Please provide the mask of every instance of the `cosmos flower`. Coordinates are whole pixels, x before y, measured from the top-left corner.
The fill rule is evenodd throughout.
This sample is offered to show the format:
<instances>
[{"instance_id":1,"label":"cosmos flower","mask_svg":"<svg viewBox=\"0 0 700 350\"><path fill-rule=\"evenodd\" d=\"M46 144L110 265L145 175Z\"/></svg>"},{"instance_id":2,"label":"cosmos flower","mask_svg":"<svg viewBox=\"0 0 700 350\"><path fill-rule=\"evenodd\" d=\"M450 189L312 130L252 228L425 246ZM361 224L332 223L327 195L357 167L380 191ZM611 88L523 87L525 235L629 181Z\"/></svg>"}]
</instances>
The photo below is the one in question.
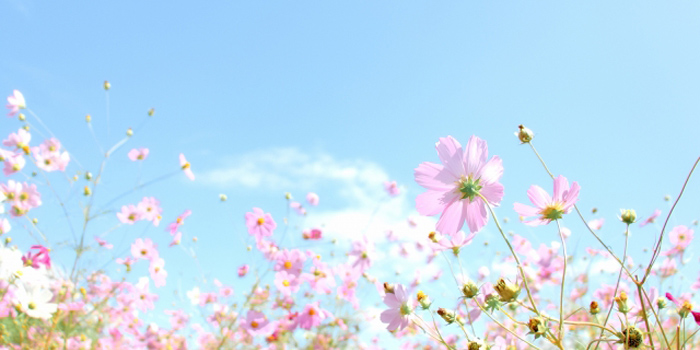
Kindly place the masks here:
<instances>
[{"instance_id":1,"label":"cosmos flower","mask_svg":"<svg viewBox=\"0 0 700 350\"><path fill-rule=\"evenodd\" d=\"M195 176L192 171L190 163L186 160L185 156L181 153L179 156L180 164L181 168L185 174L189 179L193 181L195 180Z\"/></svg>"},{"instance_id":2,"label":"cosmos flower","mask_svg":"<svg viewBox=\"0 0 700 350\"><path fill-rule=\"evenodd\" d=\"M384 311L380 314L380 320L384 323L388 324L387 329L390 331L401 330L408 326L411 318L412 308L409 304L409 296L405 287L398 283L394 288L394 293L386 293L383 300L388 309Z\"/></svg>"},{"instance_id":3,"label":"cosmos flower","mask_svg":"<svg viewBox=\"0 0 700 350\"><path fill-rule=\"evenodd\" d=\"M416 197L416 208L420 214L430 216L442 213L435 228L444 234L450 234L459 231L466 221L470 232L478 232L488 221L487 204L482 200L482 195L491 206L498 206L503 196L503 185L498 182L503 174L502 160L497 155L488 160L488 148L486 142L473 135L464 149L454 138L450 136L440 139L436 146L437 152L442 164L438 164L427 162L420 164L414 173L416 182L428 190Z\"/></svg>"},{"instance_id":4,"label":"cosmos flower","mask_svg":"<svg viewBox=\"0 0 700 350\"><path fill-rule=\"evenodd\" d=\"M137 148L139 149L133 148L128 154L128 158L133 161L139 161L144 160L148 157L149 153L149 149L147 148Z\"/></svg>"},{"instance_id":5,"label":"cosmos flower","mask_svg":"<svg viewBox=\"0 0 700 350\"><path fill-rule=\"evenodd\" d=\"M21 92L17 90L13 90L13 94L7 97L8 104L6 106L10 111L7 116L13 116L21 109L26 109L26 101Z\"/></svg>"},{"instance_id":6,"label":"cosmos flower","mask_svg":"<svg viewBox=\"0 0 700 350\"><path fill-rule=\"evenodd\" d=\"M554 220L561 219L564 214L569 213L578 199L580 187L576 181L570 187L567 179L561 175L554 179L553 194L553 198L543 189L536 185L531 186L527 192L528 196L535 207L518 203L514 203L514 209L520 216L524 217L539 216L535 218L523 222L527 225L532 226L544 225L549 223Z\"/></svg>"}]
</instances>

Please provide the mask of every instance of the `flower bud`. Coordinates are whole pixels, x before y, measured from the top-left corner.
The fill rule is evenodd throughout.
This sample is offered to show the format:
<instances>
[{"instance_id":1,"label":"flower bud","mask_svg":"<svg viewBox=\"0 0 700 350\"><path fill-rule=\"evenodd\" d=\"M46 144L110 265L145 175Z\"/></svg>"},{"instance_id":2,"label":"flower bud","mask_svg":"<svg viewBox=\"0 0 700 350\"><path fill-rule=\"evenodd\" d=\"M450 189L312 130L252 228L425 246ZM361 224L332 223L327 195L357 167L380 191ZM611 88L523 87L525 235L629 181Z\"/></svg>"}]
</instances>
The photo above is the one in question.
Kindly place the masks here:
<instances>
[{"instance_id":1,"label":"flower bud","mask_svg":"<svg viewBox=\"0 0 700 350\"><path fill-rule=\"evenodd\" d=\"M24 121L26 120L26 116L22 113L19 113L18 118L20 121Z\"/></svg>"},{"instance_id":2,"label":"flower bud","mask_svg":"<svg viewBox=\"0 0 700 350\"><path fill-rule=\"evenodd\" d=\"M428 309L432 303L432 302L428 296L424 293L421 291L420 290L417 294L417 300L422 308L424 309Z\"/></svg>"},{"instance_id":3,"label":"flower bud","mask_svg":"<svg viewBox=\"0 0 700 350\"><path fill-rule=\"evenodd\" d=\"M665 299L661 297L658 297L656 301L657 307L658 309L662 309L666 307L667 305L667 303Z\"/></svg>"},{"instance_id":4,"label":"flower bud","mask_svg":"<svg viewBox=\"0 0 700 350\"><path fill-rule=\"evenodd\" d=\"M84 196L90 196L91 194L91 190L87 184L84 188L84 193L83 191Z\"/></svg>"},{"instance_id":5,"label":"flower bud","mask_svg":"<svg viewBox=\"0 0 700 350\"><path fill-rule=\"evenodd\" d=\"M625 314L629 311L629 307L627 303L628 297L626 292L622 291L614 299L617 305L618 309L621 313Z\"/></svg>"},{"instance_id":6,"label":"flower bud","mask_svg":"<svg viewBox=\"0 0 700 350\"><path fill-rule=\"evenodd\" d=\"M463 294L465 297L470 299L474 297L478 294L478 288L476 284L472 281L467 281L469 282L464 283L461 289Z\"/></svg>"},{"instance_id":7,"label":"flower bud","mask_svg":"<svg viewBox=\"0 0 700 350\"><path fill-rule=\"evenodd\" d=\"M388 283L389 282L384 282L383 286L386 294L394 294L394 286Z\"/></svg>"},{"instance_id":8,"label":"flower bud","mask_svg":"<svg viewBox=\"0 0 700 350\"><path fill-rule=\"evenodd\" d=\"M456 319L456 317L454 311L443 309L445 308L439 308L436 313L440 316L449 324L453 323Z\"/></svg>"},{"instance_id":9,"label":"flower bud","mask_svg":"<svg viewBox=\"0 0 700 350\"><path fill-rule=\"evenodd\" d=\"M87 171L85 174L85 176L84 176L87 181L88 179L88 181L92 179L93 176L91 172Z\"/></svg>"},{"instance_id":10,"label":"flower bud","mask_svg":"<svg viewBox=\"0 0 700 350\"><path fill-rule=\"evenodd\" d=\"M528 143L532 140L534 135L532 131L522 125L518 126L519 131L515 133L515 134L521 142L522 143Z\"/></svg>"},{"instance_id":11,"label":"flower bud","mask_svg":"<svg viewBox=\"0 0 700 350\"><path fill-rule=\"evenodd\" d=\"M686 301L681 305L681 307L678 311L679 316L682 318L686 318L688 315L692 310L692 305L690 302Z\"/></svg>"},{"instance_id":12,"label":"flower bud","mask_svg":"<svg viewBox=\"0 0 700 350\"><path fill-rule=\"evenodd\" d=\"M12 238L8 236L8 237L5 238L5 245L7 245L11 243L12 242Z\"/></svg>"},{"instance_id":13,"label":"flower bud","mask_svg":"<svg viewBox=\"0 0 700 350\"><path fill-rule=\"evenodd\" d=\"M107 81L105 79L103 86L106 91L110 90L111 86L111 84Z\"/></svg>"},{"instance_id":14,"label":"flower bud","mask_svg":"<svg viewBox=\"0 0 700 350\"><path fill-rule=\"evenodd\" d=\"M624 223L629 225L634 223L635 221L636 223L637 216L636 211L632 209L621 209L621 211L620 220Z\"/></svg>"},{"instance_id":15,"label":"flower bud","mask_svg":"<svg viewBox=\"0 0 700 350\"><path fill-rule=\"evenodd\" d=\"M641 347L643 340L643 334L641 330L634 326L628 326L620 332L618 336L620 340L617 342L624 344L626 348L633 349L637 349Z\"/></svg>"},{"instance_id":16,"label":"flower bud","mask_svg":"<svg viewBox=\"0 0 700 350\"><path fill-rule=\"evenodd\" d=\"M473 341L468 342L467 349L468 350L484 350L488 349L488 348L484 342L482 340L478 339Z\"/></svg>"},{"instance_id":17,"label":"flower bud","mask_svg":"<svg viewBox=\"0 0 700 350\"><path fill-rule=\"evenodd\" d=\"M547 329L546 322L547 321L540 317L532 317L534 318L530 318L527 325L529 330L530 330L530 334L534 334L536 339L544 335Z\"/></svg>"},{"instance_id":18,"label":"flower bud","mask_svg":"<svg viewBox=\"0 0 700 350\"><path fill-rule=\"evenodd\" d=\"M438 243L440 239L439 234L434 231L432 231L428 234L428 238L434 243Z\"/></svg>"},{"instance_id":19,"label":"flower bud","mask_svg":"<svg viewBox=\"0 0 700 350\"><path fill-rule=\"evenodd\" d=\"M221 202L227 201L227 197L228 198L226 194L220 194L219 197Z\"/></svg>"},{"instance_id":20,"label":"flower bud","mask_svg":"<svg viewBox=\"0 0 700 350\"><path fill-rule=\"evenodd\" d=\"M22 130L23 129L26 131L30 131L30 127L29 125L26 125L22 126ZM29 147L25 148L27 146L23 147L23 151L24 150L26 154L30 154L27 152L28 148Z\"/></svg>"},{"instance_id":21,"label":"flower bud","mask_svg":"<svg viewBox=\"0 0 700 350\"><path fill-rule=\"evenodd\" d=\"M148 112L148 116L151 117L153 116L155 111L154 108L151 108Z\"/></svg>"},{"instance_id":22,"label":"flower bud","mask_svg":"<svg viewBox=\"0 0 700 350\"><path fill-rule=\"evenodd\" d=\"M291 200L292 198L292 196L290 192L286 192L285 195L285 199L287 200Z\"/></svg>"},{"instance_id":23,"label":"flower bud","mask_svg":"<svg viewBox=\"0 0 700 350\"><path fill-rule=\"evenodd\" d=\"M127 137L129 137L133 136L133 129L130 127L129 127L126 132Z\"/></svg>"},{"instance_id":24,"label":"flower bud","mask_svg":"<svg viewBox=\"0 0 700 350\"><path fill-rule=\"evenodd\" d=\"M92 118L90 114L87 114L85 117L86 122L89 123L90 123Z\"/></svg>"},{"instance_id":25,"label":"flower bud","mask_svg":"<svg viewBox=\"0 0 700 350\"><path fill-rule=\"evenodd\" d=\"M511 302L515 300L518 296L521 290L520 286L513 283L507 282L502 278L494 285L494 288L501 298L501 302Z\"/></svg>"},{"instance_id":26,"label":"flower bud","mask_svg":"<svg viewBox=\"0 0 700 350\"><path fill-rule=\"evenodd\" d=\"M34 225L36 225L38 222L38 218L34 218L31 220Z\"/></svg>"},{"instance_id":27,"label":"flower bud","mask_svg":"<svg viewBox=\"0 0 700 350\"><path fill-rule=\"evenodd\" d=\"M593 315L597 315L601 311L597 302L596 301L592 301L590 304L590 307L589 312Z\"/></svg>"}]
</instances>

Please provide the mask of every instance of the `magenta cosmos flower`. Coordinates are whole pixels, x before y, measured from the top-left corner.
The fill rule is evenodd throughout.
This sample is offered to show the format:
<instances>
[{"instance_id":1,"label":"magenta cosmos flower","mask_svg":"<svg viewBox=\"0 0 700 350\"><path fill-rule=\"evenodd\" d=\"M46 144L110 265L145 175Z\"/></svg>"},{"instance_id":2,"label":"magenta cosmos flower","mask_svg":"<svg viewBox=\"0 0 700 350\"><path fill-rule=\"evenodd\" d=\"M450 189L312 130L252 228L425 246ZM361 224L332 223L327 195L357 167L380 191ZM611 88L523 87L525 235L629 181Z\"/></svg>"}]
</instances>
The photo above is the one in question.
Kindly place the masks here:
<instances>
[{"instance_id":1,"label":"magenta cosmos flower","mask_svg":"<svg viewBox=\"0 0 700 350\"><path fill-rule=\"evenodd\" d=\"M514 203L514 209L520 216L525 217L537 216L536 218L529 220L523 222L527 225L532 226L544 225L549 223L554 220L561 219L564 214L569 213L578 199L580 188L577 182L573 182L570 188L567 178L560 176L554 179L553 192L553 198L543 189L536 185L531 186L527 193L530 200L535 206L535 207L518 203Z\"/></svg>"},{"instance_id":2,"label":"magenta cosmos flower","mask_svg":"<svg viewBox=\"0 0 700 350\"><path fill-rule=\"evenodd\" d=\"M478 232L486 223L488 219L486 204L479 195L483 196L491 206L498 206L504 194L503 185L498 182L503 174L502 160L497 155L488 160L488 153L487 142L473 135L468 142L465 149L453 137L449 136L439 140L435 146L442 165L428 162L424 162L417 167L414 174L416 182L428 190L416 197L416 208L420 214L430 216L442 213L436 226L437 230L445 234L455 233L463 227L465 219L471 232Z\"/></svg>"}]
</instances>

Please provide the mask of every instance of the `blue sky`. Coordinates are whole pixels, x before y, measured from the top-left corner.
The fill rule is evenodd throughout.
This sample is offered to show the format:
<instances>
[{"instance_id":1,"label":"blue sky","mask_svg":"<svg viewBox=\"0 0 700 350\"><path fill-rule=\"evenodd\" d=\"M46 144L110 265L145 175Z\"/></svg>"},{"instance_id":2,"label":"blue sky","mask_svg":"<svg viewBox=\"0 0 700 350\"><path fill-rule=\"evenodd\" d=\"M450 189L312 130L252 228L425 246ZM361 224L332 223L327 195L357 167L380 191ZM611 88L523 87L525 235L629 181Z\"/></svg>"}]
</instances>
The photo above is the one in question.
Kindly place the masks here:
<instances>
[{"instance_id":1,"label":"blue sky","mask_svg":"<svg viewBox=\"0 0 700 350\"><path fill-rule=\"evenodd\" d=\"M309 191L319 192L322 204L306 223L330 223L334 214L363 225L381 197L381 180L396 179L403 187L405 194L384 207L372 228L380 231L413 214L413 200L422 189L413 182L413 169L423 161L437 161L434 144L440 136L453 135L464 143L474 133L489 142L490 152L504 158L506 195L498 215L514 218L513 201L527 202L525 191L533 182L550 189L550 182L533 154L512 135L520 123L536 131L536 144L554 172L582 184L580 206L587 212L595 206L608 221L603 234L621 250L622 227L614 223L619 208L634 208L645 217L657 207L667 212L666 194L676 195L700 148L697 132L700 122L700 48L698 44L700 4L689 2L607 2L565 3L550 1L528 3L412 2L216 2L202 5L181 1L164 3L131 1L62 3L18 0L0 0L0 31L6 52L0 57L0 92L6 96L16 88L80 162L95 172L100 158L83 119L89 113L104 147L119 141L127 127L138 127L152 106L157 114L110 160L105 185L115 184L97 202L121 194L123 181L136 184L139 168L125 157L132 147L150 147L152 156L143 164L142 181L177 169L177 154L185 152L199 181L192 182L179 175L126 197L116 205L132 203L149 194L163 201L167 222L188 207L195 212L184 228L188 236L199 236L200 263L209 274L238 286L233 269L245 261L243 213L258 205L281 219L285 212L284 191L300 199ZM672 223L690 225L700 204L700 188L692 181ZM196 274L188 263L178 264L174 251L167 269L187 287ZM543 243L555 239L552 229L531 229L512 223L509 228ZM166 233L140 226L124 234L132 238L144 233L167 245ZM109 133L102 81L111 81ZM653 230L640 232L638 251L653 239ZM56 238L70 237L58 218L54 218ZM20 124L8 118L2 133L14 131ZM588 235L572 222L571 228L588 245ZM111 227L117 219L106 216L100 225ZM229 194L229 202L218 203L218 193ZM483 236L496 238L490 225Z\"/></svg>"}]
</instances>

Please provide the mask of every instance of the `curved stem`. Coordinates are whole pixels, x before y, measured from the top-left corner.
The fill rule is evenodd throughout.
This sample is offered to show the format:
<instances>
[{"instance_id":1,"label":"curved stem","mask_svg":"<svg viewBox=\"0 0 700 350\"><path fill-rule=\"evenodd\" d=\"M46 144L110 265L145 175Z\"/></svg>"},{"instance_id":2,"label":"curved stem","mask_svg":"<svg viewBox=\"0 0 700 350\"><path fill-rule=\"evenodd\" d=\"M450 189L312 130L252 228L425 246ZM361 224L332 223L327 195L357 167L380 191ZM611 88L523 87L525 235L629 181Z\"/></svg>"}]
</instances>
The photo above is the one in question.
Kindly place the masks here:
<instances>
[{"instance_id":1,"label":"curved stem","mask_svg":"<svg viewBox=\"0 0 700 350\"><path fill-rule=\"evenodd\" d=\"M562 244L563 251L564 257L561 286L560 293L560 306L559 304L560 314L559 330L558 339L560 343L563 339L564 309L564 304L563 304L565 285L566 275L568 255L567 254L566 243L560 225L559 220L556 220L557 227L558 231Z\"/></svg>"}]
</instances>

